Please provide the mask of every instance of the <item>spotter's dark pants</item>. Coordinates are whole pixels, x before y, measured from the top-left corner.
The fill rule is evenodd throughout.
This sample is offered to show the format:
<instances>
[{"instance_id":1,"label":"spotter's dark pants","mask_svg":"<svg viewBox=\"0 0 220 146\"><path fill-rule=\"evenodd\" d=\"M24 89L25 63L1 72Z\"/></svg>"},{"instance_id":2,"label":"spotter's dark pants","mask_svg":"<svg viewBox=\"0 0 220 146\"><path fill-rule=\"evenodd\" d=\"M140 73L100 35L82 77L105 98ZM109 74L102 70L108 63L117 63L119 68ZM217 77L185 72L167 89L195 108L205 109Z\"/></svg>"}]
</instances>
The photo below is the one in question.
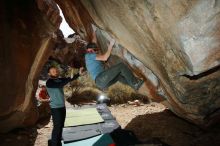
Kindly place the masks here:
<instances>
[{"instance_id":1,"label":"spotter's dark pants","mask_svg":"<svg viewBox=\"0 0 220 146\"><path fill-rule=\"evenodd\" d=\"M51 112L53 124L52 137L51 142L51 146L61 146L62 132L64 125L66 114L66 108L64 107L60 108L51 108Z\"/></svg>"}]
</instances>

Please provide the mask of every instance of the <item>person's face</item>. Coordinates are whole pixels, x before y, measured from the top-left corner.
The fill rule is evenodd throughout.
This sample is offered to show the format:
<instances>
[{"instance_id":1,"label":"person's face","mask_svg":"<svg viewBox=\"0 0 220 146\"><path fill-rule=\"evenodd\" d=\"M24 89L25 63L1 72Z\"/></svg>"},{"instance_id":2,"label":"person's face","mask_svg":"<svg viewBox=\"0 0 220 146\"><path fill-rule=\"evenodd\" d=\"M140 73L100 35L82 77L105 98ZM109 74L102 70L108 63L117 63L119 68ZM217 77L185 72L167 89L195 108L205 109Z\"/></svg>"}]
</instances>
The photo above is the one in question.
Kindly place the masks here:
<instances>
[{"instance_id":1,"label":"person's face","mask_svg":"<svg viewBox=\"0 0 220 146\"><path fill-rule=\"evenodd\" d=\"M49 71L49 76L57 78L55 77L59 77L59 70L56 68L51 68Z\"/></svg>"}]
</instances>

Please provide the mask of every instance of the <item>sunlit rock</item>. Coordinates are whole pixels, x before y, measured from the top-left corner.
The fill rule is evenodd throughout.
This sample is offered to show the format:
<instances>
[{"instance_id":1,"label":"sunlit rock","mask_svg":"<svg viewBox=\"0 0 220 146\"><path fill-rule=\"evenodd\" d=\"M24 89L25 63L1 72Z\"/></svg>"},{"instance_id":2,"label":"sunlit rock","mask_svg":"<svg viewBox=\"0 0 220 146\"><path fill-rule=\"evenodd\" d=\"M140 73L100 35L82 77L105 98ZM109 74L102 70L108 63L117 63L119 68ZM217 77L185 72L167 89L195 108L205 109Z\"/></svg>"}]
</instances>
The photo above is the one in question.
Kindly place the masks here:
<instances>
[{"instance_id":1,"label":"sunlit rock","mask_svg":"<svg viewBox=\"0 0 220 146\"><path fill-rule=\"evenodd\" d=\"M164 99L167 106L176 114L199 125L208 125L215 121L219 114L220 100L220 78L219 65L220 51L219 38L220 28L219 30L220 2L216 0L207 1L203 0L195 0L191 1L185 0L178 1L174 0L133 0L129 1L117 0L79 0L81 1L68 0L64 1L60 0L55 0L60 6L70 26L84 38L90 41L92 34L92 24L100 28L103 32L116 39L119 45L114 48L113 54L117 55L130 65L134 71L140 70L141 75L146 78L148 87L146 89L148 92L155 91L147 94L153 98L158 96ZM98 38L99 44L101 48L108 43L109 37L105 35ZM124 54L121 48L125 48L129 52ZM99 37L100 31L96 32Z\"/></svg>"},{"instance_id":2,"label":"sunlit rock","mask_svg":"<svg viewBox=\"0 0 220 146\"><path fill-rule=\"evenodd\" d=\"M32 125L38 120L38 113L35 101L35 93L40 72L44 62L48 59L50 52L54 45L53 41L55 36L53 34L56 30L61 20L58 9L55 9L46 3L42 2L41 3L43 7L42 11L39 10L37 1L31 0L20 0L18 1L4 0L0 2L0 17L1 21L0 26L1 27L0 34L1 38L0 45L0 65L1 69L0 78L1 89L0 94L0 132L6 132L14 128Z\"/></svg>"}]
</instances>

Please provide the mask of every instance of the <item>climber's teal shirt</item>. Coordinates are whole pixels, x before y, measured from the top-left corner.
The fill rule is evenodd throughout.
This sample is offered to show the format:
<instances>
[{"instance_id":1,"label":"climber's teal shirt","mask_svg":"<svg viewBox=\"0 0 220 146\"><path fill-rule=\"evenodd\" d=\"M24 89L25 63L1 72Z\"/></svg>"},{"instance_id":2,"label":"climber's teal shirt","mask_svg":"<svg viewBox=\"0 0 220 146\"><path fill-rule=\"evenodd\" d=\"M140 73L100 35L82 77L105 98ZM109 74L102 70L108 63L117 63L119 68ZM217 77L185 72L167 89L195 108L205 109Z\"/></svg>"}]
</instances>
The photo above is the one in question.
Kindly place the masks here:
<instances>
[{"instance_id":1,"label":"climber's teal shirt","mask_svg":"<svg viewBox=\"0 0 220 146\"><path fill-rule=\"evenodd\" d=\"M79 77L79 74L76 75L72 78L51 78L47 80L46 85L47 91L50 97L50 107L53 108L60 108L65 107L64 94L63 89L63 85L64 87L67 83L76 79Z\"/></svg>"},{"instance_id":2,"label":"climber's teal shirt","mask_svg":"<svg viewBox=\"0 0 220 146\"><path fill-rule=\"evenodd\" d=\"M101 61L96 60L96 54L94 53L88 53L85 55L86 67L91 76L94 81L98 75L102 72L104 71L104 69L103 65Z\"/></svg>"}]
</instances>

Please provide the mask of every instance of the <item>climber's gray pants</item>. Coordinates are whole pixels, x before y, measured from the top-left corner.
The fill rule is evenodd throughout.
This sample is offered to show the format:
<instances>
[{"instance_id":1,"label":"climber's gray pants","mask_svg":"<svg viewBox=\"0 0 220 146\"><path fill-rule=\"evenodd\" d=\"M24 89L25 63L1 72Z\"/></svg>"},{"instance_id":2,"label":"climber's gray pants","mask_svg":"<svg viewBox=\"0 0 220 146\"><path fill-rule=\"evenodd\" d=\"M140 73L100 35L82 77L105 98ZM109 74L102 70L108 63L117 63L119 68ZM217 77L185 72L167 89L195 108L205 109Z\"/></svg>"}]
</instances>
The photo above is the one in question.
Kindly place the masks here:
<instances>
[{"instance_id":1,"label":"climber's gray pants","mask_svg":"<svg viewBox=\"0 0 220 146\"><path fill-rule=\"evenodd\" d=\"M113 66L99 74L96 78L95 81L98 87L102 89L105 89L112 85L118 81L122 82L122 83L126 84L135 89L135 88L134 84L137 83L137 79L133 74L129 68L124 63L120 63L118 64Z\"/></svg>"}]
</instances>

